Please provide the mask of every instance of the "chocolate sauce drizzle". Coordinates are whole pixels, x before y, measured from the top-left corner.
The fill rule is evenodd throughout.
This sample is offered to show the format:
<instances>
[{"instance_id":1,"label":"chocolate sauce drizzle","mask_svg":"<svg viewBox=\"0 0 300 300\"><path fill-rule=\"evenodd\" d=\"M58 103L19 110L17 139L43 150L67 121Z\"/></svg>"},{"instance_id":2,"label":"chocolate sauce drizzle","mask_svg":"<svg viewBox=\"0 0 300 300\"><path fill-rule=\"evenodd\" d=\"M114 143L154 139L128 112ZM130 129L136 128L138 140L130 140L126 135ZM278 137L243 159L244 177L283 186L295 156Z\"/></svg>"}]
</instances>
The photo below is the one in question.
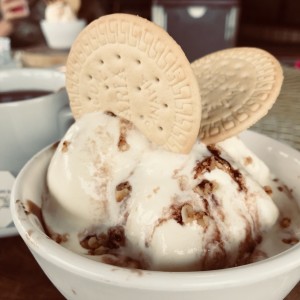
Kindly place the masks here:
<instances>
[{"instance_id":1,"label":"chocolate sauce drizzle","mask_svg":"<svg viewBox=\"0 0 300 300\"><path fill-rule=\"evenodd\" d=\"M67 241L69 237L67 233L63 234L56 233L49 228L46 224L41 209L37 204L30 200L27 200L26 202L26 206L25 210L24 210L27 215L30 214L34 215L39 221L46 235L57 243L60 244Z\"/></svg>"},{"instance_id":2,"label":"chocolate sauce drizzle","mask_svg":"<svg viewBox=\"0 0 300 300\"><path fill-rule=\"evenodd\" d=\"M208 147L206 148L211 152L212 156L210 156L201 161L197 161L197 165L194 169L195 173L194 175L194 179L198 178L199 176L205 172L209 172L216 168L218 168L228 173L234 181L238 184L239 190L239 191L243 191L247 194L247 188L245 184L243 175L241 174L239 170L233 168L229 162L221 157L221 153L219 149L218 150L214 144L206 146Z\"/></svg>"},{"instance_id":3,"label":"chocolate sauce drizzle","mask_svg":"<svg viewBox=\"0 0 300 300\"><path fill-rule=\"evenodd\" d=\"M127 142L127 133L132 127L133 126L132 123L124 119L120 119L120 132L118 144L118 149L122 152L128 151L130 149L130 145Z\"/></svg>"}]
</instances>

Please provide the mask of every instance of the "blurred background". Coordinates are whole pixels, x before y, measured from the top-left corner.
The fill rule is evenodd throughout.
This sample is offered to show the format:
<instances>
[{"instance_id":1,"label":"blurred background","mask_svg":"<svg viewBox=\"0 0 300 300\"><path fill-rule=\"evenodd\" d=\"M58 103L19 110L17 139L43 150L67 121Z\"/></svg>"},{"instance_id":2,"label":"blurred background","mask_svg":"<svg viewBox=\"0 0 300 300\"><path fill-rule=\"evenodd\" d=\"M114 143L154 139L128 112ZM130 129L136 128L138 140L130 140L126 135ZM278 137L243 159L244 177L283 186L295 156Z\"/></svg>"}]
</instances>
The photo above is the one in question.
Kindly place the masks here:
<instances>
[{"instance_id":1,"label":"blurred background","mask_svg":"<svg viewBox=\"0 0 300 300\"><path fill-rule=\"evenodd\" d=\"M165 28L182 47L190 61L217 50L235 46L256 46L267 50L277 57L282 62L289 65L296 66L300 55L300 4L300 0L142 0L82 0L78 16L85 19L88 23L104 14L120 12L136 14L151 20ZM39 46L46 43L40 31L39 21L44 18L44 10L47 0L28 0L30 8L30 16L14 21L15 29L11 36L12 48L21 49Z\"/></svg>"},{"instance_id":2,"label":"blurred background","mask_svg":"<svg viewBox=\"0 0 300 300\"><path fill-rule=\"evenodd\" d=\"M300 57L300 1L296 0L179 0L155 0L151 1L147 0L142 1L136 0L115 0L109 1L105 5L107 12L123 12L137 14L145 17L157 23L166 29L181 46L191 61L213 51L234 46L256 46L269 51L280 60L291 65L295 65Z\"/></svg>"},{"instance_id":3,"label":"blurred background","mask_svg":"<svg viewBox=\"0 0 300 300\"><path fill-rule=\"evenodd\" d=\"M300 19L298 14L300 13L300 1L296 0L215 0L202 1L200 0L180 1L156 0L148 4L152 6L152 17L154 21L160 22L181 45L186 52L191 61L203 55L213 51L234 46L254 46L262 48L270 52L283 62L287 64L295 65L300 55Z\"/></svg>"},{"instance_id":4,"label":"blurred background","mask_svg":"<svg viewBox=\"0 0 300 300\"><path fill-rule=\"evenodd\" d=\"M201 0L156 0L152 1L126 0L106 1L112 4L107 9L115 12L127 12L141 15L156 22L164 27L182 47L191 61L207 53L221 49L234 46L257 46L269 51L279 59L289 64L295 64L300 57L300 1L294 0Z\"/></svg>"}]
</instances>

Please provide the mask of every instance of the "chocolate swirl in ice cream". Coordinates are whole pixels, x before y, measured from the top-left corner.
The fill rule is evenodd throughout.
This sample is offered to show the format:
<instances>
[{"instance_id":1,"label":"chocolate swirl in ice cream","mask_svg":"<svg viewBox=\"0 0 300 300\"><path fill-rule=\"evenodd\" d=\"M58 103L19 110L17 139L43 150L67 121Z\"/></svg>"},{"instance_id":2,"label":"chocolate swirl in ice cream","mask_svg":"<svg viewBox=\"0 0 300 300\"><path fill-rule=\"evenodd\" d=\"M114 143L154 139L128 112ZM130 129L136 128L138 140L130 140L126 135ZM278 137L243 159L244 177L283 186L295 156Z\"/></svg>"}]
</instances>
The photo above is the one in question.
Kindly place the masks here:
<instances>
[{"instance_id":1,"label":"chocolate swirl in ice cream","mask_svg":"<svg viewBox=\"0 0 300 300\"><path fill-rule=\"evenodd\" d=\"M169 271L182 271L205 270L231 267L253 261L269 255L265 248L266 232L277 227L278 210L266 189L268 185L275 200L284 197L290 200L286 193L279 191L280 182L275 182L267 167L236 137L216 144L207 146L197 141L189 154L179 154L168 152L150 142L130 123L125 123L118 117L99 112L87 114L78 120L69 130L58 147L49 166L47 179L49 190L48 198L43 203L42 209L45 222L52 232L59 234L68 233L68 240L61 243L64 247L90 258L115 265L126 266L138 265L142 269ZM281 245L293 237L285 227L284 237L277 241ZM119 148L121 139L128 147L126 152ZM68 141L68 151L63 151Z\"/></svg>"}]
</instances>

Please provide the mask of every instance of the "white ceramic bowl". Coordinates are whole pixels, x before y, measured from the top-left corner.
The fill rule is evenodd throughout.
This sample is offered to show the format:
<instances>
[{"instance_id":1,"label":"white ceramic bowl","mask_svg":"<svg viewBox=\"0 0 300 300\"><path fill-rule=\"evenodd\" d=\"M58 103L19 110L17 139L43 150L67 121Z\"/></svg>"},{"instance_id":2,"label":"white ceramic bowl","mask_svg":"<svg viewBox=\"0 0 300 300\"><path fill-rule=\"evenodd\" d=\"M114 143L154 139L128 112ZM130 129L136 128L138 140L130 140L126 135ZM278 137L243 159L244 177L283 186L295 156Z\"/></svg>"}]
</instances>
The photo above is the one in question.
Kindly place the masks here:
<instances>
[{"instance_id":1,"label":"white ceramic bowl","mask_svg":"<svg viewBox=\"0 0 300 300\"><path fill-rule=\"evenodd\" d=\"M41 28L47 43L50 48L57 49L69 49L78 35L82 30L86 24L85 20L78 20L66 22L49 22L43 19L40 23Z\"/></svg>"},{"instance_id":2,"label":"white ceramic bowl","mask_svg":"<svg viewBox=\"0 0 300 300\"><path fill-rule=\"evenodd\" d=\"M113 300L117 299L128 300L160 300L164 299L181 300L197 300L201 299L218 300L228 299L233 300L282 300L292 289L300 279L300 244L294 246L287 251L263 261L244 266L223 270L199 272L162 272L129 270L93 261L73 253L57 244L46 236L34 215L25 213L22 204L29 200L34 201L39 207L46 189L45 178L49 161L54 151L54 147L50 146L31 159L18 175L12 192L11 207L13 219L20 234L43 270L58 289L67 299L98 299ZM242 134L242 138L271 168L284 181L293 189L296 197L300 202L300 153L289 147L257 133L248 131Z\"/></svg>"}]
</instances>

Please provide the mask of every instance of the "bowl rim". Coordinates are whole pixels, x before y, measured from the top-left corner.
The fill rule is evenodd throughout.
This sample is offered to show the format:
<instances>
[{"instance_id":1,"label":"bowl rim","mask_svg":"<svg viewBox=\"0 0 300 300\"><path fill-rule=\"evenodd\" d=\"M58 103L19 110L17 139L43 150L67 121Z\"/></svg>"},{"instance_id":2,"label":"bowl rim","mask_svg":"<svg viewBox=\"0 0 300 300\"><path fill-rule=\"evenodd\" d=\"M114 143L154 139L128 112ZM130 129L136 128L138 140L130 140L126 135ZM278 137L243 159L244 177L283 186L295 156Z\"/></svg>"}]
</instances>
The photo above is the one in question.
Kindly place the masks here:
<instances>
[{"instance_id":1,"label":"bowl rim","mask_svg":"<svg viewBox=\"0 0 300 300\"><path fill-rule=\"evenodd\" d=\"M149 271L124 268L110 265L89 259L73 252L61 246L52 240L41 230L36 230L32 223L26 215L24 211L19 209L16 197L17 191L21 185L22 178L31 166L43 154L53 148L53 143L40 151L27 162L18 175L13 186L11 194L11 211L14 223L22 238L33 253L38 255L50 263L79 276L91 279L95 281L117 286L122 286L128 288L165 291L170 289L174 291L209 290L226 288L238 285L247 285L268 279L296 269L300 269L300 242L287 250L264 260L246 265L226 269L209 271L177 272ZM289 146L268 137L267 138L279 144L283 148L295 151L300 157L300 153ZM266 137L265 136L257 132L248 131L247 134ZM27 233L34 230L34 234Z\"/></svg>"}]
</instances>

